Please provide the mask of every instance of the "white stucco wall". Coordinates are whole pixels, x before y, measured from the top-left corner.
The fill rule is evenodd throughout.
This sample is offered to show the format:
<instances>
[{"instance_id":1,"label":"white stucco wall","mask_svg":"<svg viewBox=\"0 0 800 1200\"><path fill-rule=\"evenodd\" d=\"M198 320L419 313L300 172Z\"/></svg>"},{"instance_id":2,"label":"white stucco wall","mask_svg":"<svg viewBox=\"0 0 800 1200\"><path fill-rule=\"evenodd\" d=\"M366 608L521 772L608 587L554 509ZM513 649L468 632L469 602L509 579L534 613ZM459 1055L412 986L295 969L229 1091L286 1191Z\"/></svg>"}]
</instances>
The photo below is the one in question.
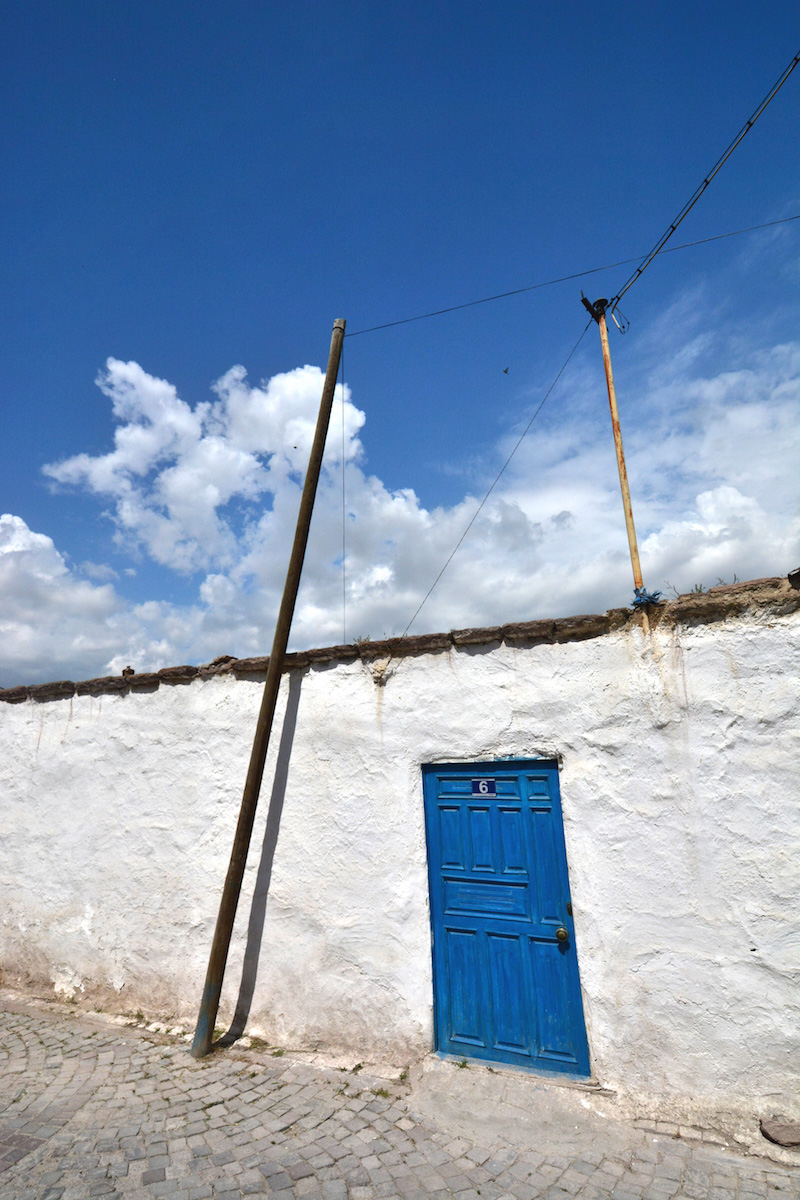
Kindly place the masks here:
<instances>
[{"instance_id":1,"label":"white stucco wall","mask_svg":"<svg viewBox=\"0 0 800 1200\"><path fill-rule=\"evenodd\" d=\"M347 662L286 675L223 998L223 1013L232 1014L239 986L249 912L290 679L298 708L285 798L249 1027L279 1044L348 1047L367 1054L416 1054L432 1044L432 998L428 893L420 763L513 756L558 757L579 961L593 1070L599 1082L630 1094L703 1096L725 1102L795 1094L800 1053L800 823L797 812L800 744L800 615L753 615L685 629L661 627L648 638L637 628L561 645L472 647L395 660L379 686L381 663ZM10 978L23 975L127 1009L195 1016L262 686L224 675L138 694L0 705L0 964Z\"/></svg>"}]
</instances>

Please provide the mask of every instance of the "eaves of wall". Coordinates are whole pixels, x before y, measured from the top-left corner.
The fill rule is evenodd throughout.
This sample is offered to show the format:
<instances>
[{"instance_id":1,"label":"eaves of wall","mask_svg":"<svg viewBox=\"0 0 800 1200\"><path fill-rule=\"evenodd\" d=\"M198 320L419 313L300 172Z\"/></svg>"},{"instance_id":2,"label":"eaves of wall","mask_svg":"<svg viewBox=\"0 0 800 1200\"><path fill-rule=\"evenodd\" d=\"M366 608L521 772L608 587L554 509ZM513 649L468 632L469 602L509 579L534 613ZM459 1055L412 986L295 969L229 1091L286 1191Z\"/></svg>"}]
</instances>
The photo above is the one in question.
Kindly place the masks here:
<instances>
[{"instance_id":1,"label":"eaves of wall","mask_svg":"<svg viewBox=\"0 0 800 1200\"><path fill-rule=\"evenodd\" d=\"M283 668L284 672L359 660L392 659L443 652L468 646L489 647L503 643L526 647L599 638L626 628L642 626L643 614L629 608L614 608L605 613L506 624L501 626L455 630L445 633L402 637L312 649L286 654ZM647 610L650 629L711 624L731 619L766 618L793 613L800 608L800 580L794 572L791 578L773 577L720 586L701 593L688 593ZM62 681L0 689L0 701L8 703L41 702L78 696L153 691L164 685L175 685L223 674L245 679L266 674L269 656L240 659L224 656L205 666L181 665L133 675L104 677L77 682Z\"/></svg>"}]
</instances>

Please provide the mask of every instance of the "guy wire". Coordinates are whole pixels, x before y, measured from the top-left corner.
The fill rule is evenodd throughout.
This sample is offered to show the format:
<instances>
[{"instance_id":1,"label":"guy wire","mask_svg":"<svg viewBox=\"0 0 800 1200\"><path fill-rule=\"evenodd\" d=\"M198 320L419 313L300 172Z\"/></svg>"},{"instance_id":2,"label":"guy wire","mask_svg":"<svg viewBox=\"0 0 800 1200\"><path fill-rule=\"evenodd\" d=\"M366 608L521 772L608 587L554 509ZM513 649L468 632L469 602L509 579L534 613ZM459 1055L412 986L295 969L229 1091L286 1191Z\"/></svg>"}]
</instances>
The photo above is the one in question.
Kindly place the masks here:
<instances>
[{"instance_id":1,"label":"guy wire","mask_svg":"<svg viewBox=\"0 0 800 1200\"><path fill-rule=\"evenodd\" d=\"M581 343L593 320L592 317L583 330L518 439L500 470L491 484L455 546L402 633L402 638L406 635L465 539L500 479L506 470L532 425Z\"/></svg>"}]
</instances>

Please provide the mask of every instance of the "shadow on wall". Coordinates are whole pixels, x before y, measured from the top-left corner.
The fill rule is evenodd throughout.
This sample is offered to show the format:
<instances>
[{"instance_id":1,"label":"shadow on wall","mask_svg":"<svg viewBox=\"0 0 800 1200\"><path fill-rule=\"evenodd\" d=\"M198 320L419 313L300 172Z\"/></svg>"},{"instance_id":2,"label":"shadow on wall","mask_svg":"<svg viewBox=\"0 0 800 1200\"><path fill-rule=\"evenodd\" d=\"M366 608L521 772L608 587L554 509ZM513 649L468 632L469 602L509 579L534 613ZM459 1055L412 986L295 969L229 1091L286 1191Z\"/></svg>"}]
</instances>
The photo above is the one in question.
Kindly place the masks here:
<instances>
[{"instance_id":1,"label":"shadow on wall","mask_svg":"<svg viewBox=\"0 0 800 1200\"><path fill-rule=\"evenodd\" d=\"M230 1046L242 1036L249 1016L255 987L273 864L283 808L291 754L296 727L301 688L302 672L291 672L289 680L289 688L265 830L250 912L240 986L233 1020L227 1032L215 1043L216 1047Z\"/></svg>"}]
</instances>

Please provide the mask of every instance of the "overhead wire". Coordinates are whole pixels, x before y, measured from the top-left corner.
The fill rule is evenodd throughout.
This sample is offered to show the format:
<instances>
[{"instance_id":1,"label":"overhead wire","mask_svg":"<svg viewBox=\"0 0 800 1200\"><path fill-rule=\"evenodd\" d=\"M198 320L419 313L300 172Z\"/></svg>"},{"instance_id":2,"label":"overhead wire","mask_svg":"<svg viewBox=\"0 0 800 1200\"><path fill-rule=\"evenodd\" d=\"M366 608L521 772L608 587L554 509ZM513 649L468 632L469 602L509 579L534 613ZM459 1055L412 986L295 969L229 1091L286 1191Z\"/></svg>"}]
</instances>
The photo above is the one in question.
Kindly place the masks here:
<instances>
[{"instance_id":1,"label":"overhead wire","mask_svg":"<svg viewBox=\"0 0 800 1200\"><path fill-rule=\"evenodd\" d=\"M361 329L345 333L345 339L423 320L551 286L642 260L640 255L634 255L622 260L586 269L489 296ZM698 239L662 250L661 253L669 253L791 222L800 219L800 214L794 215L707 237Z\"/></svg>"},{"instance_id":2,"label":"overhead wire","mask_svg":"<svg viewBox=\"0 0 800 1200\"><path fill-rule=\"evenodd\" d=\"M511 451L500 470L489 487L475 512L431 585L400 636L406 635L455 556L530 429L533 423L578 349L594 318L590 318ZM799 214L743 229L705 238L670 248L664 252L673 252L693 246L781 224L800 219ZM503 297L498 296L453 307L461 308ZM549 285L544 283L504 294L509 295ZM412 320L425 319L421 316L390 324L402 324ZM596 268L579 274L588 274L607 268ZM452 308L425 315L432 316L455 309ZM576 278L575 274L564 278ZM370 329L356 332L370 332ZM384 328L389 326L373 327Z\"/></svg>"},{"instance_id":3,"label":"overhead wire","mask_svg":"<svg viewBox=\"0 0 800 1200\"><path fill-rule=\"evenodd\" d=\"M639 278L658 254L677 251L774 226L800 219L800 214L696 240L666 249L666 244L737 147L800 62L800 51L790 63L661 237L644 257L622 288L608 304L612 317L621 299ZM594 318L591 317L552 382L451 552L400 636L405 637L458 551L509 465L536 418L578 349ZM353 337L427 319L547 287L637 261L637 256L463 303L354 331L344 336Z\"/></svg>"},{"instance_id":4,"label":"overhead wire","mask_svg":"<svg viewBox=\"0 0 800 1200\"><path fill-rule=\"evenodd\" d=\"M723 166L800 62L800 51L791 61L715 164L680 211L675 219L644 258L622 288L609 303L612 313L622 298L661 251Z\"/></svg>"},{"instance_id":5,"label":"overhead wire","mask_svg":"<svg viewBox=\"0 0 800 1200\"><path fill-rule=\"evenodd\" d=\"M572 348L498 473L489 487L479 505L441 569L400 636L405 637L414 622L437 585L483 509L493 491L509 465L545 403L557 384L580 345L592 322L591 318Z\"/></svg>"}]
</instances>

